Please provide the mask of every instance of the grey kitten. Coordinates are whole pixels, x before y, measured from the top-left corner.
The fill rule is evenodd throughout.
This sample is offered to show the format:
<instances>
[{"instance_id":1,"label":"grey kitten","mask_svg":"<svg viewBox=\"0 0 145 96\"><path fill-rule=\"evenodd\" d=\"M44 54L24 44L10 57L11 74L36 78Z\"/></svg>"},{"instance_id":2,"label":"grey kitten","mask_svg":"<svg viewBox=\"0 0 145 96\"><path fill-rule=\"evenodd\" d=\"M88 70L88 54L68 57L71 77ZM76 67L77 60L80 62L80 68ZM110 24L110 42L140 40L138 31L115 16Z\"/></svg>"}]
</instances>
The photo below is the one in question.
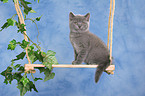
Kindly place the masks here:
<instances>
[{"instance_id":1,"label":"grey kitten","mask_svg":"<svg viewBox=\"0 0 145 96\"><path fill-rule=\"evenodd\" d=\"M80 64L84 62L87 64L98 64L98 66L95 75L95 82L97 83L101 75L110 64L109 54L109 50L108 49L104 43L100 38L93 34L89 31L89 21L90 15L89 13L84 16L80 15L75 15L71 12L70 11L69 17L70 35L70 40L72 45L74 49L75 60L71 63L74 64Z\"/></svg>"}]
</instances>

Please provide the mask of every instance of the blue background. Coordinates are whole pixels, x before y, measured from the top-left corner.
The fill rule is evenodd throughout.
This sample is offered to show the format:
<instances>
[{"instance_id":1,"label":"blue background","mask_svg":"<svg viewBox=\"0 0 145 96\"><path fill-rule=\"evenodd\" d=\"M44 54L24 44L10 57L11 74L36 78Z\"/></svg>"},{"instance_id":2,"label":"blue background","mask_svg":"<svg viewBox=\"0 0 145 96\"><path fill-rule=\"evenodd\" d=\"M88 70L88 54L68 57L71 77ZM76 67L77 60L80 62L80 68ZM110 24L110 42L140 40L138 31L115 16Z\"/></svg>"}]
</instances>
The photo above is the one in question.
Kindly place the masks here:
<instances>
[{"instance_id":1,"label":"blue background","mask_svg":"<svg viewBox=\"0 0 145 96\"><path fill-rule=\"evenodd\" d=\"M36 87L39 92L30 92L26 93L26 96L145 96L145 33L145 0L116 0L116 5L114 22L113 45L113 52L114 62L116 66L115 73L114 75L107 75L105 72L102 76L98 84L94 84L94 75L96 69L92 68L81 69L77 68L76 69L68 68L54 68L54 71L56 74L55 78L46 82L40 81L36 82ZM109 12L109 0L41 0L38 5L35 1L32 5L32 7L37 13L29 15L29 18L33 17L37 17L43 15L39 23L38 21L37 23L40 31L39 40L44 51L51 50L55 51L57 59L60 64L71 64L74 58L72 45L70 44L69 37L69 12L71 11L75 14L79 14L86 15L89 11L91 15L90 20L90 31L98 36L106 43L107 41L108 18ZM12 59L22 51L20 47L17 47L15 51L7 50L7 46L12 39L19 41L23 40L23 36L19 32L17 35L17 27L10 27L0 32L0 72L6 69ZM7 18L11 18L12 15L16 13L13 3L11 0L8 1L10 2L6 4L0 3L0 27L5 23ZM3 83L4 77L0 75L0 96L19 96L19 92L16 86L17 81L13 81L13 84L6 85ZM27 33L30 38L37 43L37 31L35 25L30 21L26 21ZM45 77L37 71L34 75L38 77ZM23 64L28 63L26 59L19 62Z\"/></svg>"}]
</instances>

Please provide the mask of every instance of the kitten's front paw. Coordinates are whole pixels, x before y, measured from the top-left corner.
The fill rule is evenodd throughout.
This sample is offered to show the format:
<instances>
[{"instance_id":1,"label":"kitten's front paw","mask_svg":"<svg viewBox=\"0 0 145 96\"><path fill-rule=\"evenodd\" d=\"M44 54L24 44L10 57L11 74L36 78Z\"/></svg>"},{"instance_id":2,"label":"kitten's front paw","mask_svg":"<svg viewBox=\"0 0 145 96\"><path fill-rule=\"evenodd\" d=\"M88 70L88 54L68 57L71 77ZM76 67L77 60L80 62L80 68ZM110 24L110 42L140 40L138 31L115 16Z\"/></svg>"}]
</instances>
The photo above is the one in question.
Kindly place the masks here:
<instances>
[{"instance_id":1,"label":"kitten's front paw","mask_svg":"<svg viewBox=\"0 0 145 96\"><path fill-rule=\"evenodd\" d=\"M72 65L76 65L77 64L75 60L74 62L73 60Z\"/></svg>"},{"instance_id":2,"label":"kitten's front paw","mask_svg":"<svg viewBox=\"0 0 145 96\"><path fill-rule=\"evenodd\" d=\"M81 64L79 62L75 61L73 61L72 64L73 65Z\"/></svg>"}]
</instances>

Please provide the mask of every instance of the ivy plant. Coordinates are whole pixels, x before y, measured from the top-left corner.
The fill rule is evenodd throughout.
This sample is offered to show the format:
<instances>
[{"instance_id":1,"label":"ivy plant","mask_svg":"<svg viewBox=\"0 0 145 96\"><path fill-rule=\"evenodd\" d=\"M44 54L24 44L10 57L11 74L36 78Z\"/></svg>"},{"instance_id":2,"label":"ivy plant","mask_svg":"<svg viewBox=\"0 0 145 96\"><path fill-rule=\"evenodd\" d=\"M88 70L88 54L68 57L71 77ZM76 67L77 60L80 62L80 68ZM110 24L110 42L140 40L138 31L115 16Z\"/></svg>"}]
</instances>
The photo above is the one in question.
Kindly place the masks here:
<instances>
[{"instance_id":1,"label":"ivy plant","mask_svg":"<svg viewBox=\"0 0 145 96\"><path fill-rule=\"evenodd\" d=\"M52 72L52 64L58 64L57 60L55 56L56 53L53 51L49 50L46 52L45 53L39 45L41 44L37 44L32 41L24 32L27 29L24 27L28 25L22 24L19 22L19 18L17 19L14 18L18 15L16 14L15 14L10 18L8 18L1 28L0 31L0 32L9 27L10 26L17 26L18 30L17 29L17 33L21 32L19 33L26 35L29 41L26 41L25 39L21 41L17 41L14 39L9 42L7 50L9 50L14 51L17 46L20 46L23 50L22 52L17 55L16 56L15 58L11 60L11 64L5 69L7 70L2 71L0 74L5 77L4 82L6 84L11 84L13 80L16 80L17 82L17 88L19 89L20 93L21 96L26 95L24 94L28 91L32 91L32 89L37 92L39 92L38 91L35 85L35 82L39 80L44 80L44 82L54 78L55 74L56 73ZM27 58L26 53L26 47L27 49L29 58L30 58L32 64L38 61L44 65L46 66L43 68L38 68L41 74L43 72L45 76L45 78L43 79L39 77L34 77L30 69L30 72L26 72L25 73L23 61L22 60L25 58ZM30 8L29 5L32 3L24 0L19 0L19 6L20 6L22 11L24 15L24 19L27 20L31 20L36 26L38 31L38 28L36 22L36 21L40 21L40 20L42 16L34 18L27 18L27 15L30 13L35 13L37 12L33 10L31 6ZM31 73L33 80L30 80L30 75L28 78L28 73ZM19 60L21 60L22 63L23 64L18 64L15 62ZM1 0L1 2L6 3L8 3L8 0ZM14 0L13 0L14 3L18 1ZM37 1L39 4L39 0ZM33 0L35 1L37 0Z\"/></svg>"}]
</instances>

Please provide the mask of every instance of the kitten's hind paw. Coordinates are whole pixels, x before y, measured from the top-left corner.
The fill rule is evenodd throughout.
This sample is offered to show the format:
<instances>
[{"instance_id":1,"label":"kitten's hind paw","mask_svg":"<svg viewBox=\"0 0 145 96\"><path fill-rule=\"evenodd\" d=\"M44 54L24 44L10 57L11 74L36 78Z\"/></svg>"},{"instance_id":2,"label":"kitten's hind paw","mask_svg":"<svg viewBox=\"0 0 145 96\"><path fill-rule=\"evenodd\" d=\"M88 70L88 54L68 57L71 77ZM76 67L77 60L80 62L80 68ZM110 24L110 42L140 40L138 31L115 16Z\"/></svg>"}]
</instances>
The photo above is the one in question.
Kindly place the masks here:
<instances>
[{"instance_id":1,"label":"kitten's hind paw","mask_svg":"<svg viewBox=\"0 0 145 96\"><path fill-rule=\"evenodd\" d=\"M111 70L106 70L108 71L103 71L106 72L108 75L113 74L115 73Z\"/></svg>"}]
</instances>

